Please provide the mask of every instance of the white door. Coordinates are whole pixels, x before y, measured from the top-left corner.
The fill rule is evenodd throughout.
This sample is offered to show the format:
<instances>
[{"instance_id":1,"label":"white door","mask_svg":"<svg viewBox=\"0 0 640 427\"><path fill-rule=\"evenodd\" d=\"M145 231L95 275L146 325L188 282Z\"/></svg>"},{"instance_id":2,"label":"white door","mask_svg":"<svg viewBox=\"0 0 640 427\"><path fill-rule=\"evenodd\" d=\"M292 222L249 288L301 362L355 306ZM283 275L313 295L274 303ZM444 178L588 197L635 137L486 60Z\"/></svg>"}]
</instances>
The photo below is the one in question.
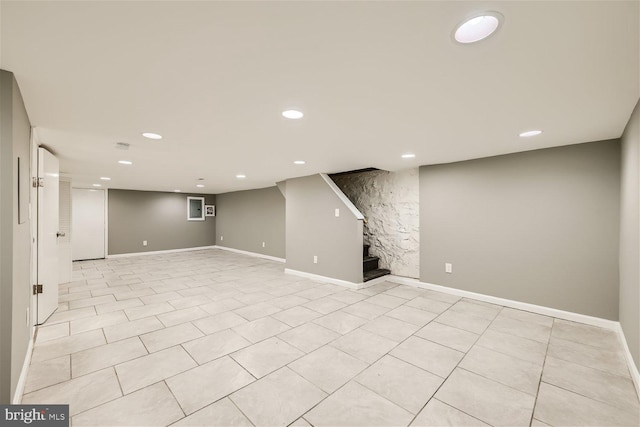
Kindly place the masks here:
<instances>
[{"instance_id":1,"label":"white door","mask_svg":"<svg viewBox=\"0 0 640 427\"><path fill-rule=\"evenodd\" d=\"M57 158L43 148L38 148L38 173L41 183L38 190L38 285L42 285L41 292L37 294L37 323L42 324L56 309L58 305L59 263L58 243L59 211L59 164Z\"/></svg>"},{"instance_id":2,"label":"white door","mask_svg":"<svg viewBox=\"0 0 640 427\"><path fill-rule=\"evenodd\" d=\"M99 259L105 258L105 194L104 190L73 188L72 193L72 253L74 261L78 260Z\"/></svg>"}]
</instances>

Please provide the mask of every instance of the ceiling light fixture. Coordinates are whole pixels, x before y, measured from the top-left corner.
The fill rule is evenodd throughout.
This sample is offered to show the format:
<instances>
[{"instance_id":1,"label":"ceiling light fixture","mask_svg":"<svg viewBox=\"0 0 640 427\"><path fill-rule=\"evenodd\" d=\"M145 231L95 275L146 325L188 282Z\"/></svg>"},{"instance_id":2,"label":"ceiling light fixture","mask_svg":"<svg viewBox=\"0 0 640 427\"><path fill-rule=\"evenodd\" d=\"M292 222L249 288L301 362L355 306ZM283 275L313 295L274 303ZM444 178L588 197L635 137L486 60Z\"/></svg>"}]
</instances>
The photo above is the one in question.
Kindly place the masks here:
<instances>
[{"instance_id":1,"label":"ceiling light fixture","mask_svg":"<svg viewBox=\"0 0 640 427\"><path fill-rule=\"evenodd\" d=\"M477 42L488 37L496 31L503 20L504 19L502 15L496 12L484 12L467 19L456 27L453 37L458 42L462 44L467 44Z\"/></svg>"},{"instance_id":2,"label":"ceiling light fixture","mask_svg":"<svg viewBox=\"0 0 640 427\"><path fill-rule=\"evenodd\" d=\"M112 179L109 177L100 177L100 180L108 181Z\"/></svg>"},{"instance_id":3,"label":"ceiling light fixture","mask_svg":"<svg viewBox=\"0 0 640 427\"><path fill-rule=\"evenodd\" d=\"M158 134L149 132L145 132L141 134L146 138L151 139L158 140L162 139L162 136Z\"/></svg>"},{"instance_id":4,"label":"ceiling light fixture","mask_svg":"<svg viewBox=\"0 0 640 427\"><path fill-rule=\"evenodd\" d=\"M282 112L283 117L290 119L299 119L303 117L305 115L301 112L296 110L287 110Z\"/></svg>"},{"instance_id":5,"label":"ceiling light fixture","mask_svg":"<svg viewBox=\"0 0 640 427\"><path fill-rule=\"evenodd\" d=\"M93 184L94 187L100 187L103 185L99 184Z\"/></svg>"},{"instance_id":6,"label":"ceiling light fixture","mask_svg":"<svg viewBox=\"0 0 640 427\"><path fill-rule=\"evenodd\" d=\"M202 184L196 184L196 187L200 188L204 188L205 186Z\"/></svg>"},{"instance_id":7,"label":"ceiling light fixture","mask_svg":"<svg viewBox=\"0 0 640 427\"><path fill-rule=\"evenodd\" d=\"M126 160L122 160L118 161L119 164L128 165L132 165L133 163L133 162Z\"/></svg>"},{"instance_id":8,"label":"ceiling light fixture","mask_svg":"<svg viewBox=\"0 0 640 427\"><path fill-rule=\"evenodd\" d=\"M235 178L242 179L246 178L246 175L243 174L239 174L235 176L237 177Z\"/></svg>"},{"instance_id":9,"label":"ceiling light fixture","mask_svg":"<svg viewBox=\"0 0 640 427\"><path fill-rule=\"evenodd\" d=\"M541 134L543 132L540 130L533 130L529 131L523 132L518 135L521 137L531 137L536 136Z\"/></svg>"},{"instance_id":10,"label":"ceiling light fixture","mask_svg":"<svg viewBox=\"0 0 640 427\"><path fill-rule=\"evenodd\" d=\"M407 153L409 154L403 154L401 157L404 159L409 159L417 157L414 155L416 154Z\"/></svg>"},{"instance_id":11,"label":"ceiling light fixture","mask_svg":"<svg viewBox=\"0 0 640 427\"><path fill-rule=\"evenodd\" d=\"M303 160L297 160L293 162L294 164L299 165L304 165L306 162Z\"/></svg>"},{"instance_id":12,"label":"ceiling light fixture","mask_svg":"<svg viewBox=\"0 0 640 427\"><path fill-rule=\"evenodd\" d=\"M178 189L177 189L175 190L174 191L174 192L179 193L182 191Z\"/></svg>"}]
</instances>

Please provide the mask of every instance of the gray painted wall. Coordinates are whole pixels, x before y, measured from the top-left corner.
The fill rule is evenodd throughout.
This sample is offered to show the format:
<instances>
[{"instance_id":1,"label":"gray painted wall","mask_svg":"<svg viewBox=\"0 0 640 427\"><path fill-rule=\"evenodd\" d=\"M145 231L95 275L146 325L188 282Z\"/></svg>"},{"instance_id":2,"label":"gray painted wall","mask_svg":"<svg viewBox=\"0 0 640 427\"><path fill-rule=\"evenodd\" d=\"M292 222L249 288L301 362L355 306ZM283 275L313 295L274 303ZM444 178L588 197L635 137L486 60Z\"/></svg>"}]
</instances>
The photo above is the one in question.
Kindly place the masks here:
<instances>
[{"instance_id":1,"label":"gray painted wall","mask_svg":"<svg viewBox=\"0 0 640 427\"><path fill-rule=\"evenodd\" d=\"M276 186L268 188L220 194L216 196L216 245L282 258L285 258L285 200L280 190ZM265 248L261 243L265 241Z\"/></svg>"},{"instance_id":2,"label":"gray painted wall","mask_svg":"<svg viewBox=\"0 0 640 427\"><path fill-rule=\"evenodd\" d=\"M618 318L618 276L620 176L620 145L618 139L540 150L476 160L420 168L421 281L613 320ZM444 262L453 263L453 274L444 273Z\"/></svg>"},{"instance_id":3,"label":"gray painted wall","mask_svg":"<svg viewBox=\"0 0 640 427\"><path fill-rule=\"evenodd\" d=\"M640 101L636 106L634 111L622 137L621 192L620 233L620 272L619 319L636 366L640 367L640 206Z\"/></svg>"},{"instance_id":4,"label":"gray painted wall","mask_svg":"<svg viewBox=\"0 0 640 427\"><path fill-rule=\"evenodd\" d=\"M175 193L110 189L108 193L108 255L210 246L215 244L215 217L206 217L205 221L187 221L187 196L198 196L205 197L206 204L215 204L216 199L214 195ZM143 246L144 239L148 241L148 246Z\"/></svg>"},{"instance_id":5,"label":"gray painted wall","mask_svg":"<svg viewBox=\"0 0 640 427\"><path fill-rule=\"evenodd\" d=\"M31 326L27 324L26 312L30 307L30 220L27 215L25 222L19 224L18 211L17 158L21 158L25 169L20 172L29 176L30 124L19 89L12 73L0 70L0 403L9 404L15 392L28 347ZM29 195L28 187L24 194Z\"/></svg>"},{"instance_id":6,"label":"gray painted wall","mask_svg":"<svg viewBox=\"0 0 640 427\"><path fill-rule=\"evenodd\" d=\"M287 180L286 185L286 268L356 283L362 283L362 258L363 232L362 221L355 218L349 209L319 174L305 177ZM335 217L335 208L340 209L340 217ZM313 256L318 256L318 264L313 263Z\"/></svg>"},{"instance_id":7,"label":"gray painted wall","mask_svg":"<svg viewBox=\"0 0 640 427\"><path fill-rule=\"evenodd\" d=\"M380 258L379 267L388 269L395 275L415 278L419 278L419 251L420 247L419 236L419 172L417 168L394 172L380 170L340 175L332 177L337 186L345 193L367 220L364 226L364 242L370 245L370 254Z\"/></svg>"}]
</instances>

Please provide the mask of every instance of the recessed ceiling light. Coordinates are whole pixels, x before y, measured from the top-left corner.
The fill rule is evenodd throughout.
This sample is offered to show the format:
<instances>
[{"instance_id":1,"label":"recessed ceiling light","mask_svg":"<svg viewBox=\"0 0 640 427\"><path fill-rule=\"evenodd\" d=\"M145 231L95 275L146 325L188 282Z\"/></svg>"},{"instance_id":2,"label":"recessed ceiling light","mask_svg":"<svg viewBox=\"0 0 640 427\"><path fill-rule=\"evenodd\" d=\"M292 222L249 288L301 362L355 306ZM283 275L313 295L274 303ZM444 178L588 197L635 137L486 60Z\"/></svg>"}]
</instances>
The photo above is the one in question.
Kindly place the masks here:
<instances>
[{"instance_id":1,"label":"recessed ceiling light","mask_svg":"<svg viewBox=\"0 0 640 427\"><path fill-rule=\"evenodd\" d=\"M408 159L415 158L415 154L407 153L409 154L403 154L401 157L404 159Z\"/></svg>"},{"instance_id":2,"label":"recessed ceiling light","mask_svg":"<svg viewBox=\"0 0 640 427\"><path fill-rule=\"evenodd\" d=\"M285 118L292 119L299 119L303 117L305 115L301 112L296 110L285 110L287 111L283 111L282 114Z\"/></svg>"},{"instance_id":3,"label":"recessed ceiling light","mask_svg":"<svg viewBox=\"0 0 640 427\"><path fill-rule=\"evenodd\" d=\"M93 184L94 187L100 187L103 185L99 184Z\"/></svg>"},{"instance_id":4,"label":"recessed ceiling light","mask_svg":"<svg viewBox=\"0 0 640 427\"><path fill-rule=\"evenodd\" d=\"M109 177L100 177L100 180L108 181L112 179Z\"/></svg>"},{"instance_id":5,"label":"recessed ceiling light","mask_svg":"<svg viewBox=\"0 0 640 427\"><path fill-rule=\"evenodd\" d=\"M523 132L518 135L521 137L530 137L539 135L543 132L540 130L533 130L529 131Z\"/></svg>"},{"instance_id":6,"label":"recessed ceiling light","mask_svg":"<svg viewBox=\"0 0 640 427\"><path fill-rule=\"evenodd\" d=\"M246 175L243 174L239 174L235 176L237 177L235 178L242 179L246 178Z\"/></svg>"},{"instance_id":7,"label":"recessed ceiling light","mask_svg":"<svg viewBox=\"0 0 640 427\"><path fill-rule=\"evenodd\" d=\"M477 42L486 38L495 32L498 28L503 18L501 14L494 12L484 12L466 20L455 28L454 38L458 43L467 44Z\"/></svg>"},{"instance_id":8,"label":"recessed ceiling light","mask_svg":"<svg viewBox=\"0 0 640 427\"><path fill-rule=\"evenodd\" d=\"M293 162L294 164L299 165L304 165L306 162L303 160L297 160Z\"/></svg>"},{"instance_id":9,"label":"recessed ceiling light","mask_svg":"<svg viewBox=\"0 0 640 427\"><path fill-rule=\"evenodd\" d=\"M158 134L149 132L145 132L141 135L149 139L159 140L162 139L162 136Z\"/></svg>"},{"instance_id":10,"label":"recessed ceiling light","mask_svg":"<svg viewBox=\"0 0 640 427\"><path fill-rule=\"evenodd\" d=\"M177 189L173 191L176 192L178 193L182 191L178 189Z\"/></svg>"},{"instance_id":11,"label":"recessed ceiling light","mask_svg":"<svg viewBox=\"0 0 640 427\"><path fill-rule=\"evenodd\" d=\"M127 165L132 165L133 163L131 161L125 160L121 160L117 162L120 164Z\"/></svg>"},{"instance_id":12,"label":"recessed ceiling light","mask_svg":"<svg viewBox=\"0 0 640 427\"><path fill-rule=\"evenodd\" d=\"M196 187L201 188L205 187L205 185L203 184L196 184Z\"/></svg>"}]
</instances>

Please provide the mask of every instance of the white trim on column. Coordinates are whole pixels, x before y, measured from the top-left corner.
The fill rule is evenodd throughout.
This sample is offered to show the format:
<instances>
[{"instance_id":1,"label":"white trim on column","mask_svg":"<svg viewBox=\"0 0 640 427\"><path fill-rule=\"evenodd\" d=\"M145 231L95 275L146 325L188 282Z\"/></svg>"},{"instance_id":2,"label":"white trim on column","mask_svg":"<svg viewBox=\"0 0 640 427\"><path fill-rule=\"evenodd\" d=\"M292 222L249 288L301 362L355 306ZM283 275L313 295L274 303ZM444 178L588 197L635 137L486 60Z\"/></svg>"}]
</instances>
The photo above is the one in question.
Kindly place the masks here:
<instances>
[{"instance_id":1,"label":"white trim on column","mask_svg":"<svg viewBox=\"0 0 640 427\"><path fill-rule=\"evenodd\" d=\"M256 257L262 258L284 263L286 260L283 258L276 257L268 255L232 248L218 245L212 247L214 248L246 255Z\"/></svg>"},{"instance_id":2,"label":"white trim on column","mask_svg":"<svg viewBox=\"0 0 640 427\"><path fill-rule=\"evenodd\" d=\"M291 269L285 268L285 274L289 274L298 276L306 278L320 282L324 282L337 285L343 286L348 288L357 290L365 287L363 283L359 284L339 279L332 278L315 274L305 272Z\"/></svg>"},{"instance_id":3,"label":"white trim on column","mask_svg":"<svg viewBox=\"0 0 640 427\"><path fill-rule=\"evenodd\" d=\"M325 173L320 173L320 175L323 179L334 192L337 196L343 203L352 213L356 219L360 220L364 220L364 216L356 207L337 186L333 180Z\"/></svg>"}]
</instances>

